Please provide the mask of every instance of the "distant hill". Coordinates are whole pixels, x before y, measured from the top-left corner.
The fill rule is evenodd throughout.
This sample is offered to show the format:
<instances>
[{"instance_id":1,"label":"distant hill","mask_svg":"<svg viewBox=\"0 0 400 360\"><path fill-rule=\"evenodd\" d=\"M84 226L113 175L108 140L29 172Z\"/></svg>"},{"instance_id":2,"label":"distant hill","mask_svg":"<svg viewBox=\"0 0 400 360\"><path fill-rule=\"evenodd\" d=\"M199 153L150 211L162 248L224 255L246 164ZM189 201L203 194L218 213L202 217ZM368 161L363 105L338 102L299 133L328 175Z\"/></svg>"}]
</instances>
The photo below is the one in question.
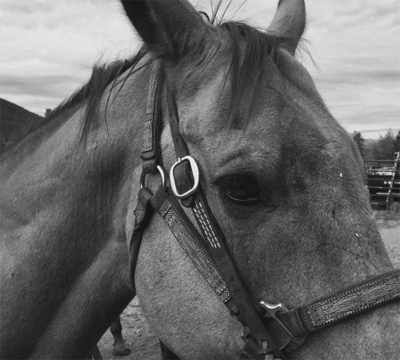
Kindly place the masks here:
<instances>
[{"instance_id":1,"label":"distant hill","mask_svg":"<svg viewBox=\"0 0 400 360\"><path fill-rule=\"evenodd\" d=\"M12 147L40 125L45 118L29 111L20 106L0 98L0 137L1 143L0 154Z\"/></svg>"}]
</instances>

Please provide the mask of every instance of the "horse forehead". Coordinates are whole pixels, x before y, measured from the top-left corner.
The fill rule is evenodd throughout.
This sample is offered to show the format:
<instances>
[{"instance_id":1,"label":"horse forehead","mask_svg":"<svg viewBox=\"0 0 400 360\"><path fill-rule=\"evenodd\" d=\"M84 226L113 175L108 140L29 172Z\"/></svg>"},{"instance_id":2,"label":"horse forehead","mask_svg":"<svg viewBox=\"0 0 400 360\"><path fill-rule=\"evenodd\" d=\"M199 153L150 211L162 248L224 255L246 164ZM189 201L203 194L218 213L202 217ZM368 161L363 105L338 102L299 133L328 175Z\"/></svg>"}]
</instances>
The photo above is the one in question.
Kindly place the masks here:
<instances>
[{"instance_id":1,"label":"horse forehead","mask_svg":"<svg viewBox=\"0 0 400 360\"><path fill-rule=\"evenodd\" d=\"M215 80L198 92L196 97L187 102L182 108L180 116L181 122L180 126L182 134L187 142L195 146L207 146L211 148L218 146L234 146L239 145L250 148L254 143L258 147L266 142L276 142L285 135L285 131L290 131L290 126L299 118L314 122L312 114L307 114L307 110L297 107L291 106L289 102L281 92L271 86L264 86L256 96L251 111L245 104L244 109L234 116L237 126L232 126L229 116L229 95L219 79Z\"/></svg>"},{"instance_id":2,"label":"horse forehead","mask_svg":"<svg viewBox=\"0 0 400 360\"><path fill-rule=\"evenodd\" d=\"M246 98L244 93L243 110L234 115L237 123L242 124L249 123L249 126L243 126L240 131L231 131L231 119L229 119L230 79L226 78L226 69L220 69L210 81L198 89L195 96L185 99L180 109L181 131L187 141L193 143L203 142L207 139L216 138L226 138L227 134L232 134L232 138L236 140L243 135L244 128L248 128L248 135L262 131L269 132L269 128L274 126L274 124L284 120L280 113L284 107L284 103L283 99L275 89L271 85L263 87L255 97L255 103L250 105L251 99ZM253 109L249 111L251 105L255 105ZM248 116L252 116L250 121Z\"/></svg>"},{"instance_id":3,"label":"horse forehead","mask_svg":"<svg viewBox=\"0 0 400 360\"><path fill-rule=\"evenodd\" d=\"M321 111L316 113L305 111L289 105L283 106L276 97L271 96L269 105L260 109L259 113L248 123L247 127L238 129L221 126L217 124L211 125L216 119L195 123L190 126L192 132L190 146L194 151L194 153L202 158L205 165L211 169L219 169L229 162L244 167L236 161L248 162L248 166L255 166L260 169L265 168L275 168L289 156L295 155L299 162L310 164L318 163L318 167L341 163L341 166L346 167L345 162L352 162L349 150L349 142L344 140L347 136L333 119L320 120L325 113ZM332 127L326 128L326 124L333 120Z\"/></svg>"},{"instance_id":4,"label":"horse forehead","mask_svg":"<svg viewBox=\"0 0 400 360\"><path fill-rule=\"evenodd\" d=\"M275 66L265 72L262 84L252 100L248 101L244 92L244 109L239 111L239 130L230 126L229 114L230 78L227 74L227 69L223 67L214 69L214 76L210 77L199 87L194 95L186 98L178 109L181 122L181 132L187 142L191 145L198 148L201 153L210 153L235 152L240 147L244 153L260 156L265 154L278 153L295 149L313 153L322 150L328 157L339 150L343 144L343 130L327 110L313 85L312 80L304 80L306 84L298 83L299 79L288 75L293 64L298 65L294 60L285 65L285 76ZM337 146L333 149L333 144L342 144Z\"/></svg>"}]
</instances>

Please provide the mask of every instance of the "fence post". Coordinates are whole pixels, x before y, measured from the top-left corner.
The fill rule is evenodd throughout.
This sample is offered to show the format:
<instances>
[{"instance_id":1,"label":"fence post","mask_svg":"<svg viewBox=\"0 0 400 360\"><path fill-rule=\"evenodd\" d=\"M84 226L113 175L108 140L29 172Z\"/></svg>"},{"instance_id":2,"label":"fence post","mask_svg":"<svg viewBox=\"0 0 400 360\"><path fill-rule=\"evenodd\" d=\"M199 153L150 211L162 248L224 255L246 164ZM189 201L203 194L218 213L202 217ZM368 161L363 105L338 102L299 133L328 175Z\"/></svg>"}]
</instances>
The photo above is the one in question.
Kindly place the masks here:
<instances>
[{"instance_id":1,"label":"fence post","mask_svg":"<svg viewBox=\"0 0 400 360\"><path fill-rule=\"evenodd\" d=\"M393 201L393 189L395 181L396 173L398 165L400 158L400 152L395 152L395 157L393 167L393 171L391 179L389 183L389 187L388 194L386 201L386 207L389 208Z\"/></svg>"},{"instance_id":2,"label":"fence post","mask_svg":"<svg viewBox=\"0 0 400 360\"><path fill-rule=\"evenodd\" d=\"M398 176L400 157L400 152L394 152L394 160L373 160L369 159L364 160L364 165L367 178L367 184L370 194L370 204L385 205L388 209L394 201L400 201L400 177Z\"/></svg>"}]
</instances>

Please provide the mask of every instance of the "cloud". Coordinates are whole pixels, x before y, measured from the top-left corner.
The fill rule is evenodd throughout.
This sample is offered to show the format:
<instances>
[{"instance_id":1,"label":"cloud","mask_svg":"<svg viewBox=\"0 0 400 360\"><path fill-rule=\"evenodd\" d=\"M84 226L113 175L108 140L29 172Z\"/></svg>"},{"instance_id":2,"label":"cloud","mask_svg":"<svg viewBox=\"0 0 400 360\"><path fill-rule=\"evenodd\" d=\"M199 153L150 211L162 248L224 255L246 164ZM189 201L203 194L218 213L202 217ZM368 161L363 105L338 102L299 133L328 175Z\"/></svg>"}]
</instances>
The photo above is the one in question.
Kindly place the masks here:
<instances>
[{"instance_id":1,"label":"cloud","mask_svg":"<svg viewBox=\"0 0 400 360\"><path fill-rule=\"evenodd\" d=\"M0 95L40 114L45 107L53 107L67 97L90 76L92 65L101 57L105 62L130 56L140 45L140 41L122 11L118 0L0 0ZM400 48L397 43L400 36L400 2L396 0L342 0L328 1L306 0L308 23L305 38L317 68L306 55L302 60L316 80L317 85L332 112L345 127L356 127L367 130L377 126L381 128L398 123L400 116L398 101L400 97ZM249 0L243 4L243 0L233 0L225 15L226 19L244 20L257 27L268 27L275 13L278 0ZM192 0L199 8L209 12L220 0Z\"/></svg>"},{"instance_id":2,"label":"cloud","mask_svg":"<svg viewBox=\"0 0 400 360\"><path fill-rule=\"evenodd\" d=\"M32 75L23 77L14 75L0 74L1 92L4 94L15 94L35 96L39 94L48 98L60 99L66 95L65 88L69 92L72 86L74 87L76 83L81 81L81 77L77 76L65 74L57 75Z\"/></svg>"},{"instance_id":3,"label":"cloud","mask_svg":"<svg viewBox=\"0 0 400 360\"><path fill-rule=\"evenodd\" d=\"M85 0L60 0L56 1L38 0L0 0L0 42L1 46L0 57L0 88L1 96L34 111L41 113L45 101L49 101L53 108L55 98L59 96L57 104L69 95L89 77L94 63L101 59L106 62L119 58L129 57L139 45L137 38L120 8L119 2L114 0L101 1Z\"/></svg>"},{"instance_id":4,"label":"cloud","mask_svg":"<svg viewBox=\"0 0 400 360\"><path fill-rule=\"evenodd\" d=\"M5 15L21 16L23 14L31 14L41 12L47 13L52 11L55 6L56 2L51 2L44 0L36 0L32 1L26 0L21 0L17 1L11 0L2 0L1 8Z\"/></svg>"},{"instance_id":5,"label":"cloud","mask_svg":"<svg viewBox=\"0 0 400 360\"><path fill-rule=\"evenodd\" d=\"M353 70L345 70L338 73L332 74L325 76L321 82L327 82L331 84L336 83L334 84L353 85L358 84L363 85L372 83L377 84L380 86L388 86L393 85L395 89L398 85L400 80L400 70L392 69L387 70L385 69L355 69Z\"/></svg>"}]
</instances>

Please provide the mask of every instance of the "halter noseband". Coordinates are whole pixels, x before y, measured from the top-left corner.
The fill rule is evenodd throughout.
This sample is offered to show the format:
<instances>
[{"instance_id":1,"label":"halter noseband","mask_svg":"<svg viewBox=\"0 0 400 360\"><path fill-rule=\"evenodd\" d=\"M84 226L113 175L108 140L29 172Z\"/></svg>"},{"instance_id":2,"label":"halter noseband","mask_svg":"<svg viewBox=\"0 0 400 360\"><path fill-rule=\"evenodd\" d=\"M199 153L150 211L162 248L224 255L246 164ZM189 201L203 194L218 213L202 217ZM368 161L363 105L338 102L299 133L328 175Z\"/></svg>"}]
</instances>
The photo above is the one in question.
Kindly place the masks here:
<instances>
[{"instance_id":1,"label":"halter noseband","mask_svg":"<svg viewBox=\"0 0 400 360\"><path fill-rule=\"evenodd\" d=\"M270 359L276 357L285 359L287 354L295 350L302 345L308 334L348 318L400 299L400 269L377 276L307 305L288 310L283 304L272 304L262 301L257 305L246 289L227 249L224 235L210 209L201 187L199 170L195 159L191 157L179 130L179 120L175 104L171 95L166 93L171 133L174 144L177 161L171 168L169 178L172 192L168 188L161 160L160 137L162 122L161 106L162 90L160 85L164 76L161 60L154 60L151 64L147 94L142 152L143 168L137 206L135 210L135 223L129 249L131 282L134 286L134 274L138 251L144 231L154 211L160 215L195 266L220 299L244 326L243 338L245 342L241 359ZM153 195L146 187L145 180L147 173L160 173L162 184ZM286 344L279 344L271 333L271 322L277 323L288 339ZM182 206L191 208L201 234L183 211Z\"/></svg>"}]
</instances>

